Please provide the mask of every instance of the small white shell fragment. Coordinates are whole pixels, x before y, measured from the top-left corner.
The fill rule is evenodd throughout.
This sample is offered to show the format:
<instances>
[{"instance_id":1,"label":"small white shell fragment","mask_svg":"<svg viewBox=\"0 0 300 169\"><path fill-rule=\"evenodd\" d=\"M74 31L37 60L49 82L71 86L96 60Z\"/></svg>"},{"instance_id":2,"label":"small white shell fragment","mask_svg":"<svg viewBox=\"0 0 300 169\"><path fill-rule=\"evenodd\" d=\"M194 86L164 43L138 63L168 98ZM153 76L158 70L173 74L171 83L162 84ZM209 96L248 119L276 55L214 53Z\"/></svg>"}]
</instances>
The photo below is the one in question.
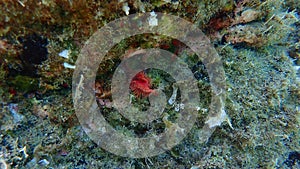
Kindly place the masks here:
<instances>
[{"instance_id":1,"label":"small white shell fragment","mask_svg":"<svg viewBox=\"0 0 300 169\"><path fill-rule=\"evenodd\" d=\"M18 104L17 104L12 103L8 105L9 110L11 113L13 117L13 121L14 123L18 123L22 121L24 118L24 116L18 112L19 108L18 109Z\"/></svg>"},{"instance_id":2,"label":"small white shell fragment","mask_svg":"<svg viewBox=\"0 0 300 169\"><path fill-rule=\"evenodd\" d=\"M182 103L178 104L175 104L175 106L174 110L177 112L181 109L182 111L185 107L186 106Z\"/></svg>"},{"instance_id":3,"label":"small white shell fragment","mask_svg":"<svg viewBox=\"0 0 300 169\"><path fill-rule=\"evenodd\" d=\"M173 105L176 100L177 95L177 91L178 89L176 86L175 88L173 84L173 93L169 100L168 101L169 105Z\"/></svg>"},{"instance_id":4,"label":"small white shell fragment","mask_svg":"<svg viewBox=\"0 0 300 169\"><path fill-rule=\"evenodd\" d=\"M46 166L50 164L50 162L48 160L44 159L41 160L37 163L41 165L43 166Z\"/></svg>"},{"instance_id":5,"label":"small white shell fragment","mask_svg":"<svg viewBox=\"0 0 300 169\"><path fill-rule=\"evenodd\" d=\"M208 124L209 128L214 128L212 127L220 126L222 122L226 120L228 118L224 109L222 109L220 113L216 116L209 117L207 121L206 120L205 124ZM231 127L231 124L230 125Z\"/></svg>"},{"instance_id":6,"label":"small white shell fragment","mask_svg":"<svg viewBox=\"0 0 300 169\"><path fill-rule=\"evenodd\" d=\"M123 3L123 5L122 10L126 13L124 14L129 15L130 8L128 7L128 3L126 2L127 3Z\"/></svg>"},{"instance_id":7,"label":"small white shell fragment","mask_svg":"<svg viewBox=\"0 0 300 169\"><path fill-rule=\"evenodd\" d=\"M64 50L63 51L59 53L59 56L63 57L67 59L69 59L70 54L69 50L66 49Z\"/></svg>"},{"instance_id":8,"label":"small white shell fragment","mask_svg":"<svg viewBox=\"0 0 300 169\"><path fill-rule=\"evenodd\" d=\"M178 104L177 104L176 103L174 111L175 110L177 113L180 109L180 105Z\"/></svg>"},{"instance_id":9,"label":"small white shell fragment","mask_svg":"<svg viewBox=\"0 0 300 169\"><path fill-rule=\"evenodd\" d=\"M149 26L157 26L158 25L158 21L156 17L157 17L157 15L153 10L150 14L149 21Z\"/></svg>"},{"instance_id":10,"label":"small white shell fragment","mask_svg":"<svg viewBox=\"0 0 300 169\"><path fill-rule=\"evenodd\" d=\"M68 63L64 62L63 66L66 68L75 69L75 65L72 65Z\"/></svg>"},{"instance_id":11,"label":"small white shell fragment","mask_svg":"<svg viewBox=\"0 0 300 169\"><path fill-rule=\"evenodd\" d=\"M26 159L29 155L26 153L26 146L25 146L20 150L19 151L20 153L21 151L24 155Z\"/></svg>"},{"instance_id":12,"label":"small white shell fragment","mask_svg":"<svg viewBox=\"0 0 300 169\"><path fill-rule=\"evenodd\" d=\"M198 166L193 166L189 169L200 169L200 167Z\"/></svg>"},{"instance_id":13,"label":"small white shell fragment","mask_svg":"<svg viewBox=\"0 0 300 169\"><path fill-rule=\"evenodd\" d=\"M185 107L186 106L182 103L179 104L181 110L182 108L182 111Z\"/></svg>"}]
</instances>

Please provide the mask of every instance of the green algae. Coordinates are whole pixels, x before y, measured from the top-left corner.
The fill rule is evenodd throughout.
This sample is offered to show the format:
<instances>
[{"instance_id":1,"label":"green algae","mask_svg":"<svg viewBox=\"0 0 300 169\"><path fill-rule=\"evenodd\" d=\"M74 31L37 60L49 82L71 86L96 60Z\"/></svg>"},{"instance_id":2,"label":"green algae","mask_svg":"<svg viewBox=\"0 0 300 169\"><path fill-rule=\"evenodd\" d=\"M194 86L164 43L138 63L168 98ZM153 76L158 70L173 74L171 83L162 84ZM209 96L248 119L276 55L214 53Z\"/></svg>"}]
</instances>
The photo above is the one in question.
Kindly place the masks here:
<instances>
[{"instance_id":1,"label":"green algae","mask_svg":"<svg viewBox=\"0 0 300 169\"><path fill-rule=\"evenodd\" d=\"M8 84L13 87L20 92L24 93L31 92L38 89L38 81L37 79L25 76L17 75L19 76L13 77L15 78L7 83L11 83L12 84Z\"/></svg>"}]
</instances>

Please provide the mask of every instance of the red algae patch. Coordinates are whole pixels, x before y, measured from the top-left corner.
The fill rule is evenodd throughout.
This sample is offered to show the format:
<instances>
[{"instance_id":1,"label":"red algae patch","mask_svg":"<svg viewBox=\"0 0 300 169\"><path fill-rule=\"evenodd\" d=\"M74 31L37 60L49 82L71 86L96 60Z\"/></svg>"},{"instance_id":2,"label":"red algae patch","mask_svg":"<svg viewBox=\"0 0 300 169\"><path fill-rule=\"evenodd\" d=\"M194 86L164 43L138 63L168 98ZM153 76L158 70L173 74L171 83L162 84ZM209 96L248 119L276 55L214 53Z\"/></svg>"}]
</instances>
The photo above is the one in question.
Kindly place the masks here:
<instances>
[{"instance_id":1,"label":"red algae patch","mask_svg":"<svg viewBox=\"0 0 300 169\"><path fill-rule=\"evenodd\" d=\"M143 97L148 97L154 90L150 88L151 86L151 79L143 72L139 72L132 80L130 84L130 88L136 97L140 98Z\"/></svg>"}]
</instances>

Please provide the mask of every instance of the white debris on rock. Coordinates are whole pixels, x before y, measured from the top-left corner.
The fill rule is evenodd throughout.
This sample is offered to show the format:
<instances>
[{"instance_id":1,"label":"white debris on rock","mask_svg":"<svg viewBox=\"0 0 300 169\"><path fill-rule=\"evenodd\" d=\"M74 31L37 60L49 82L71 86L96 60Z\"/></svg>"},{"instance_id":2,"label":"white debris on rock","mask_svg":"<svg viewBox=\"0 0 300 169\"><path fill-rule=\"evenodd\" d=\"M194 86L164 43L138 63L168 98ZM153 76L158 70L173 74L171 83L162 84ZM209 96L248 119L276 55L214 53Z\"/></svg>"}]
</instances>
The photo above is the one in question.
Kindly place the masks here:
<instances>
[{"instance_id":1,"label":"white debris on rock","mask_svg":"<svg viewBox=\"0 0 300 169\"><path fill-rule=\"evenodd\" d=\"M18 151L23 153L25 158L27 158L29 156L26 151L26 146L25 146L20 150Z\"/></svg>"},{"instance_id":2,"label":"white debris on rock","mask_svg":"<svg viewBox=\"0 0 300 169\"><path fill-rule=\"evenodd\" d=\"M65 68L75 69L75 65L71 65L71 64L64 62L63 65Z\"/></svg>"},{"instance_id":3,"label":"white debris on rock","mask_svg":"<svg viewBox=\"0 0 300 169\"><path fill-rule=\"evenodd\" d=\"M123 4L122 10L125 12L126 15L130 15L129 14L130 9L127 2L126 2L124 3Z\"/></svg>"},{"instance_id":4,"label":"white debris on rock","mask_svg":"<svg viewBox=\"0 0 300 169\"><path fill-rule=\"evenodd\" d=\"M175 103L177 95L178 88L173 85L172 88L173 86L173 93L169 100L168 101L169 105L173 105Z\"/></svg>"},{"instance_id":5,"label":"white debris on rock","mask_svg":"<svg viewBox=\"0 0 300 169\"><path fill-rule=\"evenodd\" d=\"M180 105L180 109L182 109L182 111L185 107L186 106L182 103L178 104Z\"/></svg>"},{"instance_id":6,"label":"white debris on rock","mask_svg":"<svg viewBox=\"0 0 300 169\"><path fill-rule=\"evenodd\" d=\"M64 58L69 59L70 55L70 51L66 49L64 50L63 51L59 53L59 57L60 56Z\"/></svg>"},{"instance_id":7,"label":"white debris on rock","mask_svg":"<svg viewBox=\"0 0 300 169\"><path fill-rule=\"evenodd\" d=\"M24 119L24 115L20 114L18 111L18 104L12 103L8 105L9 110L11 113L12 114L14 123L18 123L22 121Z\"/></svg>"},{"instance_id":8,"label":"white debris on rock","mask_svg":"<svg viewBox=\"0 0 300 169\"><path fill-rule=\"evenodd\" d=\"M231 123L231 121L227 114L226 113L224 109L225 108L222 108L220 113L217 114L217 116L210 116L206 122L204 123L207 124L208 124L209 128L214 128L212 127L220 126L222 122L226 121L232 130L233 129L234 129Z\"/></svg>"},{"instance_id":9,"label":"white debris on rock","mask_svg":"<svg viewBox=\"0 0 300 169\"><path fill-rule=\"evenodd\" d=\"M180 109L180 108L179 104L176 104L175 106L175 110L177 113Z\"/></svg>"},{"instance_id":10,"label":"white debris on rock","mask_svg":"<svg viewBox=\"0 0 300 169\"><path fill-rule=\"evenodd\" d=\"M220 113L217 114L217 116L209 117L209 119L204 123L207 124L208 124L209 128L214 128L212 127L220 126L223 121L227 120L227 118L228 118L224 109L222 109Z\"/></svg>"},{"instance_id":11,"label":"white debris on rock","mask_svg":"<svg viewBox=\"0 0 300 169\"><path fill-rule=\"evenodd\" d=\"M181 110L179 109L183 110L185 106L183 105L185 104L181 103L179 104L175 104L175 111L177 112Z\"/></svg>"},{"instance_id":12,"label":"white debris on rock","mask_svg":"<svg viewBox=\"0 0 300 169\"><path fill-rule=\"evenodd\" d=\"M60 55L59 56L63 57L64 58L69 59L70 57L70 50L64 49L66 50L64 50L58 54ZM66 62L64 62L63 65L65 68L75 69L75 66L70 64Z\"/></svg>"},{"instance_id":13,"label":"white debris on rock","mask_svg":"<svg viewBox=\"0 0 300 169\"><path fill-rule=\"evenodd\" d=\"M156 19L157 15L153 10L150 14L149 21L149 26L157 26L158 25L158 21L157 17Z\"/></svg>"},{"instance_id":14,"label":"white debris on rock","mask_svg":"<svg viewBox=\"0 0 300 169\"><path fill-rule=\"evenodd\" d=\"M46 166L50 164L50 163L47 159L43 159L39 161L38 164L43 165L41 166Z\"/></svg>"}]
</instances>

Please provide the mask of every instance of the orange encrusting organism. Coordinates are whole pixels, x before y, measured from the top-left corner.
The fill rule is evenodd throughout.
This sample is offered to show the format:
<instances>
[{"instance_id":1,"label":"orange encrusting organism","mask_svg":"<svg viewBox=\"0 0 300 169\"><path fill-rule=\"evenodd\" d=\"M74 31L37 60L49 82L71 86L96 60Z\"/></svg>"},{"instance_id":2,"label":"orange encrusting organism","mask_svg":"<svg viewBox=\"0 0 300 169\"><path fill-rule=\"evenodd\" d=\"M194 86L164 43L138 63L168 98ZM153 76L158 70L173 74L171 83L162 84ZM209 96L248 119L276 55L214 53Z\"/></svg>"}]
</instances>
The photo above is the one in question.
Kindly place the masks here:
<instances>
[{"instance_id":1,"label":"orange encrusting organism","mask_svg":"<svg viewBox=\"0 0 300 169\"><path fill-rule=\"evenodd\" d=\"M150 88L151 86L151 79L143 72L139 72L132 80L130 84L130 88L136 97L140 98L143 97L148 97L154 90Z\"/></svg>"}]
</instances>

